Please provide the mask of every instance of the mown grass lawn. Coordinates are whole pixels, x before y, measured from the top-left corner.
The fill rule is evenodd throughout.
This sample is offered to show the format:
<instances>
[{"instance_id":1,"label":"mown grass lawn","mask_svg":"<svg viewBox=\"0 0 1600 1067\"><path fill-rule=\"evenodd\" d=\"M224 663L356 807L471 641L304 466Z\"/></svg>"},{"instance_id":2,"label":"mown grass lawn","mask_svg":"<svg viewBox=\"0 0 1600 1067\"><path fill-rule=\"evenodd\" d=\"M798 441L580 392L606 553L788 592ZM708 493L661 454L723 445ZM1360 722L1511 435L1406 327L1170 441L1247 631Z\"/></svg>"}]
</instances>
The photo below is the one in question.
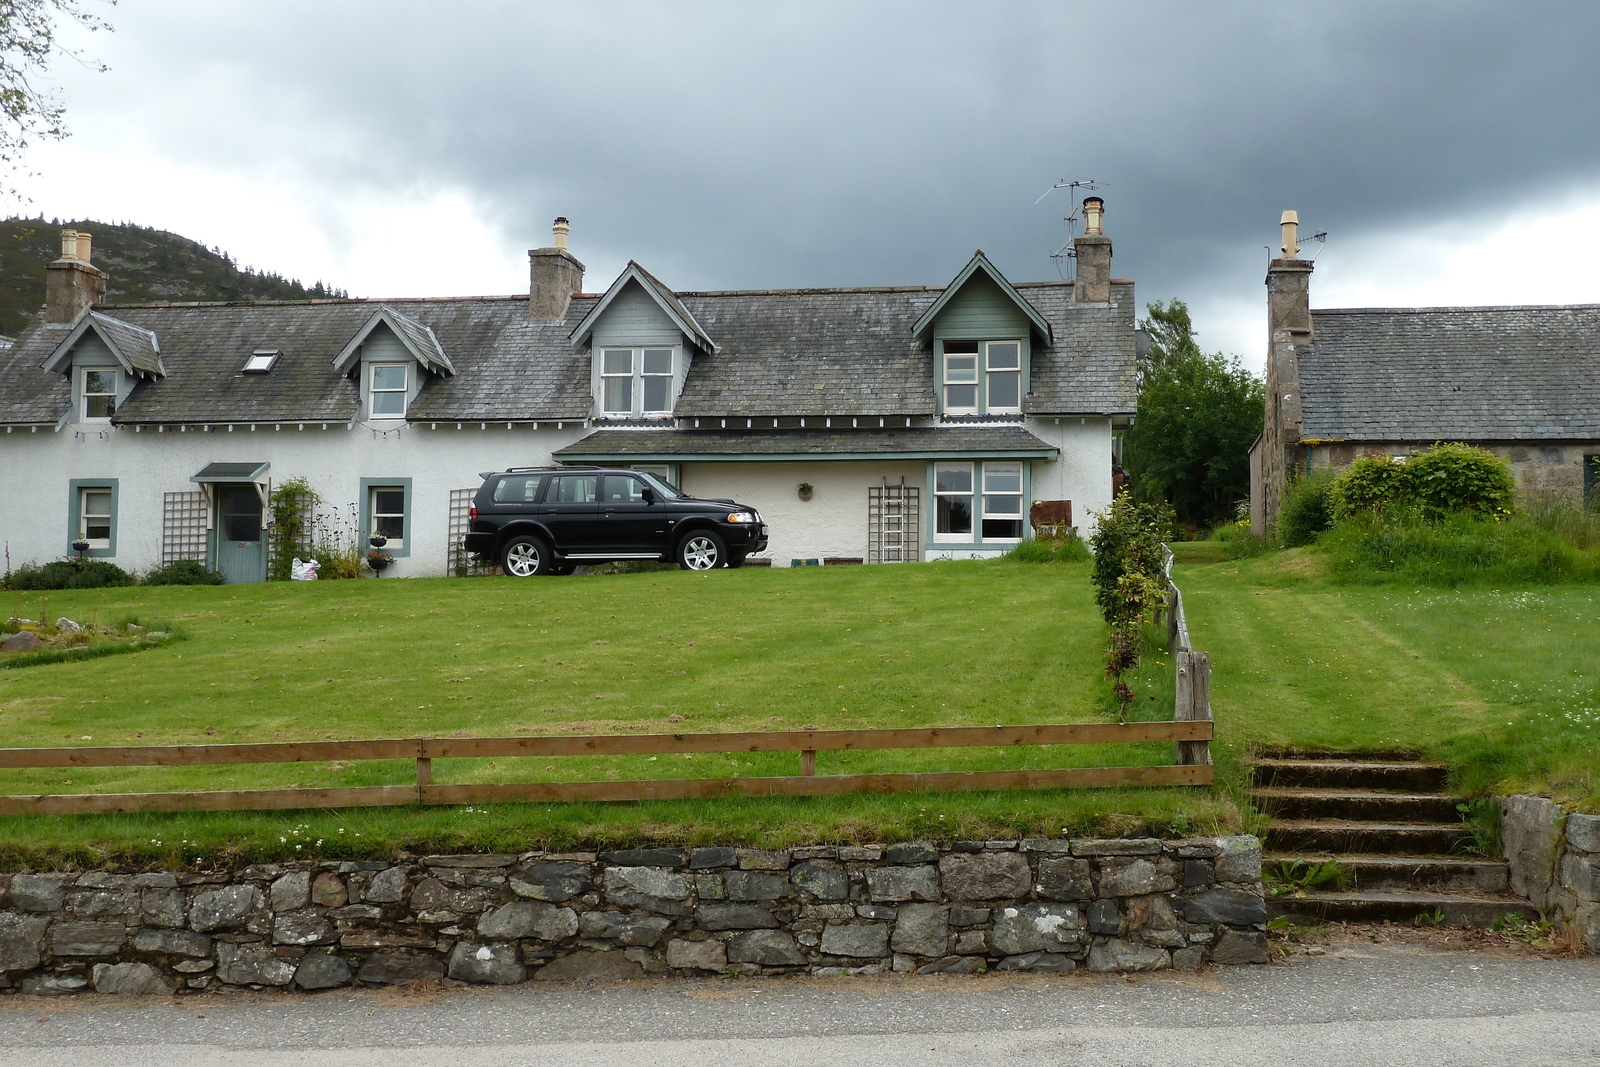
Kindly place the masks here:
<instances>
[{"instance_id":1,"label":"mown grass lawn","mask_svg":"<svg viewBox=\"0 0 1600 1067\"><path fill-rule=\"evenodd\" d=\"M1252 743L1350 749L1414 748L1451 762L1458 786L1468 792L1534 792L1600 811L1600 586L1588 584L1509 588L1415 589L1334 584L1312 550L1293 550L1243 562L1178 568L1195 644L1212 652L1212 693L1221 749L1233 764Z\"/></svg>"},{"instance_id":2,"label":"mown grass lawn","mask_svg":"<svg viewBox=\"0 0 1600 1067\"><path fill-rule=\"evenodd\" d=\"M497 579L293 583L218 587L156 587L40 594L0 593L0 613L175 629L182 639L165 648L91 661L0 671L0 745L14 746L792 729L1102 721L1111 715L1101 669L1103 634L1082 565L1026 565L1007 561L894 567L658 573L528 581ZM800 841L922 836L994 837L1106 830L1227 828L1236 817L1227 800L1183 789L588 805L509 805L480 810L0 819L0 849L24 854L45 846L72 854L125 851L172 856L229 847L259 855L333 837L345 851L363 847L519 847L668 840ZM412 779L410 763L361 762L204 768L5 771L3 792L46 793L402 784ZM794 774L795 754L707 754L537 760L436 760L435 782L575 780ZM820 753L818 773L1168 763L1170 745ZM1170 663L1152 655L1150 691L1135 718L1171 719Z\"/></svg>"}]
</instances>

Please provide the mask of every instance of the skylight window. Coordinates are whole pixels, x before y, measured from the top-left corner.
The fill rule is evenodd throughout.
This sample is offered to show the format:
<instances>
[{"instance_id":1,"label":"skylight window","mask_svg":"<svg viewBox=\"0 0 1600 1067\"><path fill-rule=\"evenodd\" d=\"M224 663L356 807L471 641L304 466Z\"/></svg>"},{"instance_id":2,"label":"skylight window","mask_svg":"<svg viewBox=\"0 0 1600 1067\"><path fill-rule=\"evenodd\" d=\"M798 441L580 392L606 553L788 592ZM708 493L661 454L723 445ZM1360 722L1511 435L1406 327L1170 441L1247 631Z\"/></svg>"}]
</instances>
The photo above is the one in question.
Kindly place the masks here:
<instances>
[{"instance_id":1,"label":"skylight window","mask_svg":"<svg viewBox=\"0 0 1600 1067\"><path fill-rule=\"evenodd\" d=\"M266 373L271 369L281 354L281 350L258 350L249 356L246 363L242 369L244 373Z\"/></svg>"}]
</instances>

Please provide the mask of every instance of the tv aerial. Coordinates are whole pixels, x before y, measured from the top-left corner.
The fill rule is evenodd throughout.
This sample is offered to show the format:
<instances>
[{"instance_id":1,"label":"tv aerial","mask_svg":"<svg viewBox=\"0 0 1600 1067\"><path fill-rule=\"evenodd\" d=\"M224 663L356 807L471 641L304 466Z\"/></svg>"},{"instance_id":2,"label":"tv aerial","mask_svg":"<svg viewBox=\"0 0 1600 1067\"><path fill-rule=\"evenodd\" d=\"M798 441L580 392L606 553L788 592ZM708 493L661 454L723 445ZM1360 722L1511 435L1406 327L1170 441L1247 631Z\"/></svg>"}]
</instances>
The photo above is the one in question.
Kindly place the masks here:
<instances>
[{"instance_id":1,"label":"tv aerial","mask_svg":"<svg viewBox=\"0 0 1600 1067\"><path fill-rule=\"evenodd\" d=\"M1063 220L1067 224L1068 240L1049 257L1056 265L1058 271L1066 281L1066 276L1062 261L1075 259L1074 241L1076 236L1076 225L1080 220L1079 209L1080 205L1079 196L1081 190L1097 190L1101 184L1098 180L1078 178L1068 179L1062 178L1045 190L1035 202L1036 205L1044 200L1050 193L1058 189L1067 189L1071 198L1071 211Z\"/></svg>"}]
</instances>

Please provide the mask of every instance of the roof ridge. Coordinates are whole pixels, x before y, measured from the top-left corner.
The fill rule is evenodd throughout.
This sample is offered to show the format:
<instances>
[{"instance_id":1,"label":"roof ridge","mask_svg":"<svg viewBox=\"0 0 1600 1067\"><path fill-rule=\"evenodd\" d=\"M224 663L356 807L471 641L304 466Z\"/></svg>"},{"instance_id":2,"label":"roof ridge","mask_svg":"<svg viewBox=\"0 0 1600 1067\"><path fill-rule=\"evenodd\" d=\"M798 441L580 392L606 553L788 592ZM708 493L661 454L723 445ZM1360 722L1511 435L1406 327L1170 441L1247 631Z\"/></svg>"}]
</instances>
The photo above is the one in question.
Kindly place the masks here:
<instances>
[{"instance_id":1,"label":"roof ridge","mask_svg":"<svg viewBox=\"0 0 1600 1067\"><path fill-rule=\"evenodd\" d=\"M1435 306L1390 308L1378 307L1338 308L1312 308L1311 315L1340 314L1412 314L1446 312L1505 312L1571 310L1600 310L1600 303L1579 303L1581 304L1524 305Z\"/></svg>"}]
</instances>

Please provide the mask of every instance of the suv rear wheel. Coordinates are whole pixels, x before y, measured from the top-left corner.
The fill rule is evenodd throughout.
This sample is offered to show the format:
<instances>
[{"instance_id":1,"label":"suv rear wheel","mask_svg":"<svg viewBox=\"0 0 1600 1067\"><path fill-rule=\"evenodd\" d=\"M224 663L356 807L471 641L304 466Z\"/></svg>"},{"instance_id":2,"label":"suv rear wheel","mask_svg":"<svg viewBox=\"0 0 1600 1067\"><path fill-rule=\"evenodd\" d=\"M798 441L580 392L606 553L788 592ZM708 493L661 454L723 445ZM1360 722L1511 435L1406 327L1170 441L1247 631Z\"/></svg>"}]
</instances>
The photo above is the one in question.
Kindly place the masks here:
<instances>
[{"instance_id":1,"label":"suv rear wheel","mask_svg":"<svg viewBox=\"0 0 1600 1067\"><path fill-rule=\"evenodd\" d=\"M505 543L501 551L501 566L507 575L518 577L527 577L551 573L553 560L550 549L540 538L525 533L514 536Z\"/></svg>"},{"instance_id":2,"label":"suv rear wheel","mask_svg":"<svg viewBox=\"0 0 1600 1067\"><path fill-rule=\"evenodd\" d=\"M679 542L676 555L679 566L684 569L703 570L724 566L727 561L727 549L721 537L711 530L694 531Z\"/></svg>"}]
</instances>

